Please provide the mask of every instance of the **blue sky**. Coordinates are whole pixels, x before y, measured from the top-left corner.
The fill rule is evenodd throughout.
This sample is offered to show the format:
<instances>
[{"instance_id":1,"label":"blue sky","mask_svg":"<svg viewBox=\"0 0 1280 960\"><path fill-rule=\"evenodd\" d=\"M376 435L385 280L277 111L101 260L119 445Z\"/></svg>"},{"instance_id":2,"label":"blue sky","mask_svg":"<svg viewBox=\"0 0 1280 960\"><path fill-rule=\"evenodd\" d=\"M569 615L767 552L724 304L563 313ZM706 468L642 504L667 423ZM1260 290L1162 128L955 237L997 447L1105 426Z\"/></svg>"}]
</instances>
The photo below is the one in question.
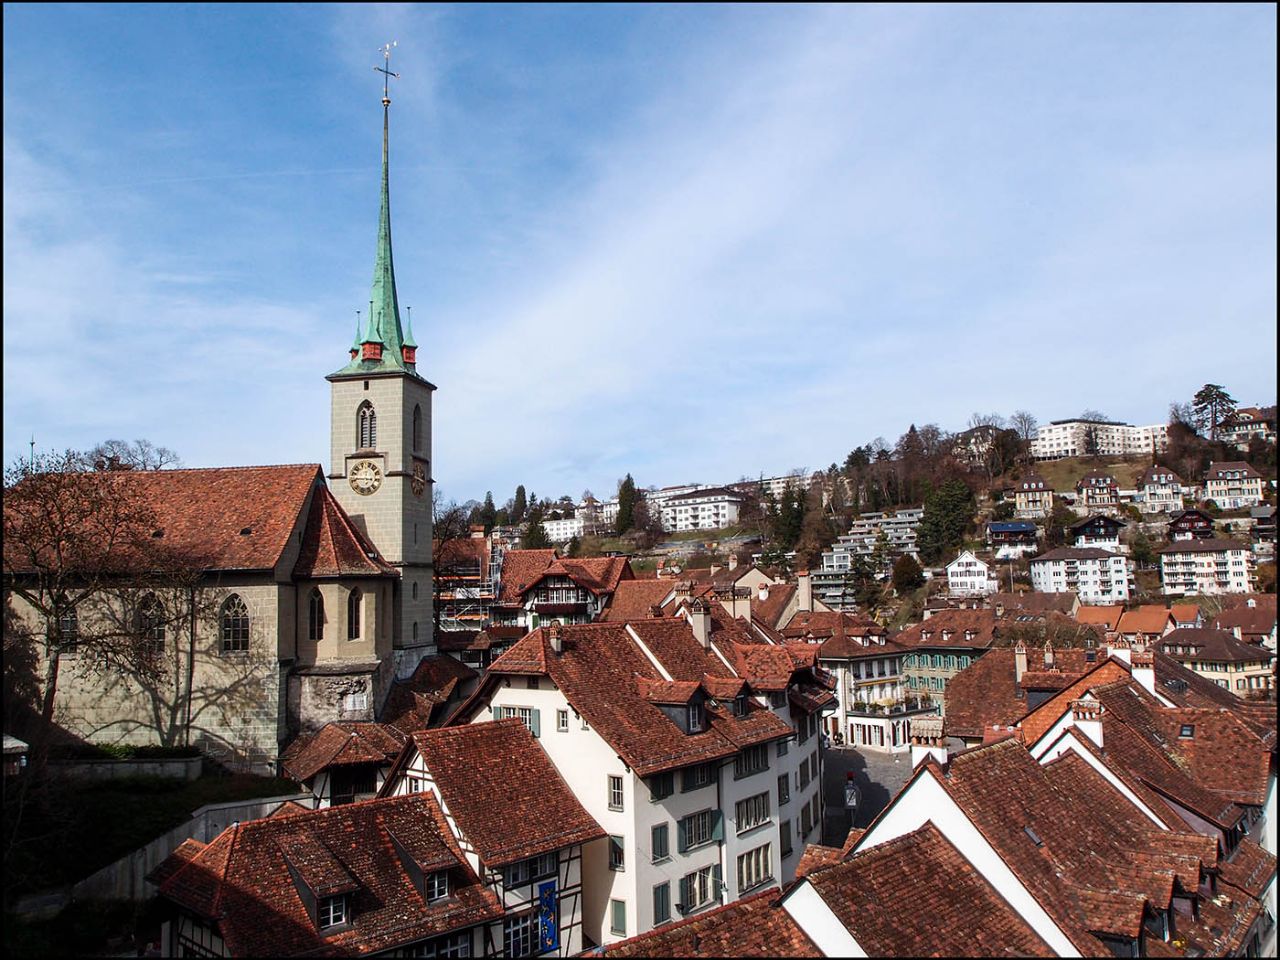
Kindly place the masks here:
<instances>
[{"instance_id":1,"label":"blue sky","mask_svg":"<svg viewBox=\"0 0 1280 960\"><path fill-rule=\"evenodd\" d=\"M1134 423L1154 423L1206 381L1225 384L1242 404L1276 400L1276 12L1273 6L800 7L4 6L4 459L24 454L32 432L41 450L140 436L176 449L190 466L323 461L328 455L328 373L341 366L373 272L380 144L379 45L393 38L392 214L400 304L412 306L420 370L437 385L433 473L447 498L508 497L518 482L543 495L609 492L627 471L642 485L721 481L827 464L880 434L892 442L912 421L961 430L972 411L1028 409L1045 422L1092 408Z\"/></svg>"}]
</instances>

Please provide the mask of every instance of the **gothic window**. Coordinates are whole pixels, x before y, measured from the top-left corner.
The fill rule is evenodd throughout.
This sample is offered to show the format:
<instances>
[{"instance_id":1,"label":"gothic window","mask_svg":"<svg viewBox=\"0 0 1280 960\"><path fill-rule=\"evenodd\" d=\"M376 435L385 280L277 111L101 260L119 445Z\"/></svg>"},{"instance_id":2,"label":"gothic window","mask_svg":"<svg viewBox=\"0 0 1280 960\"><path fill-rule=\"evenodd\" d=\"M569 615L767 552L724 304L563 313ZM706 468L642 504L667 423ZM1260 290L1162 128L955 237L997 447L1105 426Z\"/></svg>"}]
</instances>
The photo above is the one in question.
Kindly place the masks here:
<instances>
[{"instance_id":1,"label":"gothic window","mask_svg":"<svg viewBox=\"0 0 1280 960\"><path fill-rule=\"evenodd\" d=\"M223 602L221 617L222 652L240 652L247 651L249 647L249 634L250 620L248 610L242 599L237 594L233 594Z\"/></svg>"},{"instance_id":2,"label":"gothic window","mask_svg":"<svg viewBox=\"0 0 1280 960\"><path fill-rule=\"evenodd\" d=\"M372 449L376 447L376 416L372 404L366 400L360 404L357 412L358 428L358 449Z\"/></svg>"},{"instance_id":3,"label":"gothic window","mask_svg":"<svg viewBox=\"0 0 1280 960\"><path fill-rule=\"evenodd\" d=\"M420 406L415 405L412 418L412 448L414 452L420 451L422 443L422 418Z\"/></svg>"},{"instance_id":4,"label":"gothic window","mask_svg":"<svg viewBox=\"0 0 1280 960\"><path fill-rule=\"evenodd\" d=\"M359 588L354 588L348 598L347 623L347 636L349 640L359 640L361 635L361 606L362 596Z\"/></svg>"},{"instance_id":5,"label":"gothic window","mask_svg":"<svg viewBox=\"0 0 1280 960\"><path fill-rule=\"evenodd\" d=\"M155 655L163 653L165 642L165 620L163 608L158 598L152 593L147 593L140 601L137 609L136 620L137 633L142 642L144 652Z\"/></svg>"},{"instance_id":6,"label":"gothic window","mask_svg":"<svg viewBox=\"0 0 1280 960\"><path fill-rule=\"evenodd\" d=\"M325 618L323 597L319 588L313 588L309 597L308 612L308 638L312 641L319 641L323 639L323 634Z\"/></svg>"}]
</instances>

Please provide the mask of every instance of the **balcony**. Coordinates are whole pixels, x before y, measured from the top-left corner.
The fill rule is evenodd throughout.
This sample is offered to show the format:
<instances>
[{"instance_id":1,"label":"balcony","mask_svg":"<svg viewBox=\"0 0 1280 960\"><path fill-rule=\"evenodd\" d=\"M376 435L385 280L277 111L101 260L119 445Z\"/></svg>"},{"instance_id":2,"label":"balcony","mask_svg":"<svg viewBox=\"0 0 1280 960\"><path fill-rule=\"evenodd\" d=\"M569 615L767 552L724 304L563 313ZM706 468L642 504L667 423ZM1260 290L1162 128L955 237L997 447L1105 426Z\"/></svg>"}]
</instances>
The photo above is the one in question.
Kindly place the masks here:
<instances>
[{"instance_id":1,"label":"balcony","mask_svg":"<svg viewBox=\"0 0 1280 960\"><path fill-rule=\"evenodd\" d=\"M871 717L896 717L914 713L933 712L937 707L929 695L909 697L887 703L882 702L872 703L860 700L853 701L848 710L849 715Z\"/></svg>"}]
</instances>

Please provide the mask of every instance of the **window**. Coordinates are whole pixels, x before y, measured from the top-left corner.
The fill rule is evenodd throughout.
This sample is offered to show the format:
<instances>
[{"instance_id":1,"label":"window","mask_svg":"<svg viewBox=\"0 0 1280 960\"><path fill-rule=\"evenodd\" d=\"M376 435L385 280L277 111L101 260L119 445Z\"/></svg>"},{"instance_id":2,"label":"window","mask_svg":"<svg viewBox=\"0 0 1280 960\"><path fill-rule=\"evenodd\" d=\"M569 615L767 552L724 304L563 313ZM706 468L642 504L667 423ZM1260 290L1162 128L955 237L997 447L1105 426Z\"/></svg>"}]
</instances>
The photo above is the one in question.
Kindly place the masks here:
<instances>
[{"instance_id":1,"label":"window","mask_svg":"<svg viewBox=\"0 0 1280 960\"><path fill-rule=\"evenodd\" d=\"M611 835L609 838L609 869L612 871L625 871L625 840L622 836Z\"/></svg>"},{"instance_id":2,"label":"window","mask_svg":"<svg viewBox=\"0 0 1280 960\"><path fill-rule=\"evenodd\" d=\"M626 932L626 903L622 900L614 899L610 901L611 933L625 936Z\"/></svg>"},{"instance_id":3,"label":"window","mask_svg":"<svg viewBox=\"0 0 1280 960\"><path fill-rule=\"evenodd\" d=\"M68 654L74 653L78 638L78 616L77 611L73 608L63 613L59 618L59 631L61 636L62 652Z\"/></svg>"},{"instance_id":4,"label":"window","mask_svg":"<svg viewBox=\"0 0 1280 960\"><path fill-rule=\"evenodd\" d=\"M553 876L557 873L558 865L558 855L553 852L517 862L504 868L504 885L509 888L515 887L547 877Z\"/></svg>"},{"instance_id":5,"label":"window","mask_svg":"<svg viewBox=\"0 0 1280 960\"><path fill-rule=\"evenodd\" d=\"M664 823L653 826L651 832L651 859L654 863L670 859L668 825Z\"/></svg>"},{"instance_id":6,"label":"window","mask_svg":"<svg viewBox=\"0 0 1280 960\"><path fill-rule=\"evenodd\" d=\"M701 704L689 704L687 709L688 723L688 729L690 733L702 732L703 726L703 709Z\"/></svg>"},{"instance_id":7,"label":"window","mask_svg":"<svg viewBox=\"0 0 1280 960\"><path fill-rule=\"evenodd\" d=\"M508 957L522 957L534 955L537 951L538 932L539 924L536 912L529 912L520 915L505 918L503 923L504 955Z\"/></svg>"},{"instance_id":8,"label":"window","mask_svg":"<svg viewBox=\"0 0 1280 960\"><path fill-rule=\"evenodd\" d=\"M744 892L772 879L771 844L765 844L738 856L737 861L737 869L739 893Z\"/></svg>"},{"instance_id":9,"label":"window","mask_svg":"<svg viewBox=\"0 0 1280 960\"><path fill-rule=\"evenodd\" d=\"M647 782L650 793L650 801L654 802L672 795L674 791L674 775L671 771L651 776Z\"/></svg>"},{"instance_id":10,"label":"window","mask_svg":"<svg viewBox=\"0 0 1280 960\"><path fill-rule=\"evenodd\" d=\"M653 891L654 914L653 919L655 925L666 922L671 919L670 904L670 886L668 881L654 886Z\"/></svg>"},{"instance_id":11,"label":"window","mask_svg":"<svg viewBox=\"0 0 1280 960\"><path fill-rule=\"evenodd\" d=\"M243 601L237 594L233 594L223 602L221 617L222 652L246 652L249 646L249 613Z\"/></svg>"},{"instance_id":12,"label":"window","mask_svg":"<svg viewBox=\"0 0 1280 960\"><path fill-rule=\"evenodd\" d=\"M321 931L347 922L346 897L341 895L319 899L318 907L318 926Z\"/></svg>"},{"instance_id":13,"label":"window","mask_svg":"<svg viewBox=\"0 0 1280 960\"><path fill-rule=\"evenodd\" d=\"M426 875L424 882L424 889L425 899L429 902L445 898L449 895L449 883L447 871L437 871Z\"/></svg>"},{"instance_id":14,"label":"window","mask_svg":"<svg viewBox=\"0 0 1280 960\"><path fill-rule=\"evenodd\" d=\"M319 641L323 639L323 634L325 619L323 596L318 588L313 588L309 595L308 606L308 639L312 641Z\"/></svg>"},{"instance_id":15,"label":"window","mask_svg":"<svg viewBox=\"0 0 1280 960\"><path fill-rule=\"evenodd\" d=\"M1193 738L1194 734L1194 724L1180 724L1179 738Z\"/></svg>"},{"instance_id":16,"label":"window","mask_svg":"<svg viewBox=\"0 0 1280 960\"><path fill-rule=\"evenodd\" d=\"M526 677L526 688L529 689L536 690L540 688L540 678L536 677Z\"/></svg>"},{"instance_id":17,"label":"window","mask_svg":"<svg viewBox=\"0 0 1280 960\"><path fill-rule=\"evenodd\" d=\"M720 811L708 809L683 817L678 824L678 848L680 853L722 839L723 833Z\"/></svg>"},{"instance_id":18,"label":"window","mask_svg":"<svg viewBox=\"0 0 1280 960\"><path fill-rule=\"evenodd\" d=\"M791 823L791 819L783 819L780 823L780 855L783 857L789 856L793 851L793 847Z\"/></svg>"},{"instance_id":19,"label":"window","mask_svg":"<svg viewBox=\"0 0 1280 960\"><path fill-rule=\"evenodd\" d=\"M769 795L767 791L739 801L735 804L735 811L736 829L739 834L755 828L768 821L770 816Z\"/></svg>"},{"instance_id":20,"label":"window","mask_svg":"<svg viewBox=\"0 0 1280 960\"><path fill-rule=\"evenodd\" d=\"M568 732L569 726L568 709L557 709L557 732Z\"/></svg>"},{"instance_id":21,"label":"window","mask_svg":"<svg viewBox=\"0 0 1280 960\"><path fill-rule=\"evenodd\" d=\"M780 758L787 755L789 751L789 740L782 740L777 743L777 757Z\"/></svg>"},{"instance_id":22,"label":"window","mask_svg":"<svg viewBox=\"0 0 1280 960\"><path fill-rule=\"evenodd\" d=\"M710 764L702 764L695 767L688 768L683 771L682 782L682 793L711 784L715 778L714 767Z\"/></svg>"},{"instance_id":23,"label":"window","mask_svg":"<svg viewBox=\"0 0 1280 960\"><path fill-rule=\"evenodd\" d=\"M766 744L760 744L745 749L738 754L735 759L734 774L735 779L740 779L768 768L768 752Z\"/></svg>"},{"instance_id":24,"label":"window","mask_svg":"<svg viewBox=\"0 0 1280 960\"><path fill-rule=\"evenodd\" d=\"M788 775L784 774L777 777L778 789L778 803L780 807L790 801L790 781Z\"/></svg>"},{"instance_id":25,"label":"window","mask_svg":"<svg viewBox=\"0 0 1280 960\"><path fill-rule=\"evenodd\" d=\"M418 452L421 448L422 442L422 417L421 410L419 405L415 405L412 417L412 448L414 452Z\"/></svg>"},{"instance_id":26,"label":"window","mask_svg":"<svg viewBox=\"0 0 1280 960\"><path fill-rule=\"evenodd\" d=\"M424 943L416 944L408 948L405 955L424 958L469 958L471 954L471 931L467 930L433 939Z\"/></svg>"},{"instance_id":27,"label":"window","mask_svg":"<svg viewBox=\"0 0 1280 960\"><path fill-rule=\"evenodd\" d=\"M622 776L608 775L608 805L610 810L615 810L620 811L624 809L623 805L624 795L623 780Z\"/></svg>"},{"instance_id":28,"label":"window","mask_svg":"<svg viewBox=\"0 0 1280 960\"><path fill-rule=\"evenodd\" d=\"M164 653L165 641L165 621L163 608L157 597L149 592L140 601L137 614L137 632L143 644L143 651L153 656Z\"/></svg>"},{"instance_id":29,"label":"window","mask_svg":"<svg viewBox=\"0 0 1280 960\"><path fill-rule=\"evenodd\" d=\"M348 597L347 636L348 640L359 640L361 633L361 604L362 596L359 588L354 588Z\"/></svg>"},{"instance_id":30,"label":"window","mask_svg":"<svg viewBox=\"0 0 1280 960\"><path fill-rule=\"evenodd\" d=\"M720 880L718 863L701 868L681 879L681 900L677 906L682 912L687 913L718 899Z\"/></svg>"},{"instance_id":31,"label":"window","mask_svg":"<svg viewBox=\"0 0 1280 960\"><path fill-rule=\"evenodd\" d=\"M360 404L357 412L358 430L358 449L373 449L376 445L376 416L372 404L366 400Z\"/></svg>"}]
</instances>

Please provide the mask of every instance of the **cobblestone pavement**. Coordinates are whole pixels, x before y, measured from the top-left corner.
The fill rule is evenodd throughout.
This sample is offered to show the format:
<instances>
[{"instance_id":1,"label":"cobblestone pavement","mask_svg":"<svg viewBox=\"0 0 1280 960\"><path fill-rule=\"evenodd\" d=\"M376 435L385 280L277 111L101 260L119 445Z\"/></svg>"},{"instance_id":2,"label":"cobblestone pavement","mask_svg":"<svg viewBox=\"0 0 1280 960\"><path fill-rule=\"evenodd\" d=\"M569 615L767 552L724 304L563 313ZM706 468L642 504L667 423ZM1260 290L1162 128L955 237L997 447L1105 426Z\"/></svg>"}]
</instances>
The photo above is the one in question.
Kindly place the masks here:
<instances>
[{"instance_id":1,"label":"cobblestone pavement","mask_svg":"<svg viewBox=\"0 0 1280 960\"><path fill-rule=\"evenodd\" d=\"M851 826L865 828L899 791L909 778L911 771L910 753L885 754L846 747L833 747L825 751L823 791L826 814L823 827L823 844L841 847ZM852 771L859 793L859 802L856 811L847 811L845 807L845 791L846 775Z\"/></svg>"}]
</instances>

